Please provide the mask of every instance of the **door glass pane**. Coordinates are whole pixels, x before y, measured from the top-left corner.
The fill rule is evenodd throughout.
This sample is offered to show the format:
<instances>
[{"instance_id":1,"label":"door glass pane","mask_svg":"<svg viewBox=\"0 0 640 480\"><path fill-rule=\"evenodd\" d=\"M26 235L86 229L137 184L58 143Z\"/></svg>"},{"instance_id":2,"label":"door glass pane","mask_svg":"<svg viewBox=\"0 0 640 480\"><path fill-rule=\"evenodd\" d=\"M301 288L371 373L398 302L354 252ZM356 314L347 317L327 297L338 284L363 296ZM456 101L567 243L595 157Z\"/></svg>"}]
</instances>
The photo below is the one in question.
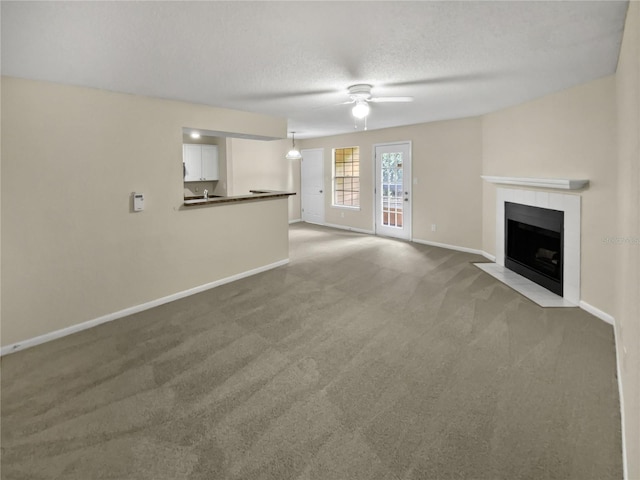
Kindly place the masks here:
<instances>
[{"instance_id":1,"label":"door glass pane","mask_svg":"<svg viewBox=\"0 0 640 480\"><path fill-rule=\"evenodd\" d=\"M402 228L403 190L404 192L402 168L402 152L394 153L383 153L381 161L381 170L380 175L381 183L379 190L381 197L381 213L382 217L381 221L382 225L390 227Z\"/></svg>"}]
</instances>

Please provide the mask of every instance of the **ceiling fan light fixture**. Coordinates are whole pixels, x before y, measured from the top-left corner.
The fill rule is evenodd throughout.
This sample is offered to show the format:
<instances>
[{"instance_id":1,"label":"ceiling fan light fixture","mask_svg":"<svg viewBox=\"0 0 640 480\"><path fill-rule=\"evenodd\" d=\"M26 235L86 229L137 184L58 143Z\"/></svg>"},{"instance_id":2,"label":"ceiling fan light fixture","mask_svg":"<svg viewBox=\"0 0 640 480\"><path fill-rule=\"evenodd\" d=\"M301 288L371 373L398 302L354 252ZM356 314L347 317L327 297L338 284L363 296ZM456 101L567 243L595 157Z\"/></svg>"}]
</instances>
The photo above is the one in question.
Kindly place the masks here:
<instances>
[{"instance_id":1,"label":"ceiling fan light fixture","mask_svg":"<svg viewBox=\"0 0 640 480\"><path fill-rule=\"evenodd\" d=\"M367 102L363 100L357 100L355 105L352 110L352 114L355 118L360 119L367 117L370 112L370 108Z\"/></svg>"},{"instance_id":2,"label":"ceiling fan light fixture","mask_svg":"<svg viewBox=\"0 0 640 480\"><path fill-rule=\"evenodd\" d=\"M286 154L285 158L288 160L298 160L302 158L302 156L300 152L295 146L295 132L292 132L292 149Z\"/></svg>"}]
</instances>

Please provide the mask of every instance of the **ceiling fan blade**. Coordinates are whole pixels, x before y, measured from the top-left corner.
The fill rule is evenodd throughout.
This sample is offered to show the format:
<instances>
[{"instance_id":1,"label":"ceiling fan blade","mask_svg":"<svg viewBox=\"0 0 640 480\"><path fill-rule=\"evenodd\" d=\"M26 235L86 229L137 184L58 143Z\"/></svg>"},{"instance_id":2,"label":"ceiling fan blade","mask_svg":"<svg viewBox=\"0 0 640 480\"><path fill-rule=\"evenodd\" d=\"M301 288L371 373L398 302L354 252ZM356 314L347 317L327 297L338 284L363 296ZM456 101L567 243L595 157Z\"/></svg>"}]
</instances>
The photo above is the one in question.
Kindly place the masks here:
<instances>
[{"instance_id":1,"label":"ceiling fan blade","mask_svg":"<svg viewBox=\"0 0 640 480\"><path fill-rule=\"evenodd\" d=\"M332 107L355 103L355 100L351 100L347 101L338 103L333 103L331 104L318 106L313 108L313 110L316 110L330 108Z\"/></svg>"},{"instance_id":2,"label":"ceiling fan blade","mask_svg":"<svg viewBox=\"0 0 640 480\"><path fill-rule=\"evenodd\" d=\"M426 85L449 84L455 82L467 82L491 79L493 75L487 72L483 73L475 73L434 77L398 82L386 83L384 87L418 86Z\"/></svg>"},{"instance_id":3,"label":"ceiling fan blade","mask_svg":"<svg viewBox=\"0 0 640 480\"><path fill-rule=\"evenodd\" d=\"M317 89L319 90L314 90L291 92L276 92L254 93L239 95L233 98L235 100L247 100L251 101L270 100L279 100L293 98L297 98L318 95L336 94L336 89Z\"/></svg>"},{"instance_id":4,"label":"ceiling fan blade","mask_svg":"<svg viewBox=\"0 0 640 480\"><path fill-rule=\"evenodd\" d=\"M379 103L391 103L393 102L398 103L402 103L413 102L415 98L408 96L405 96L401 97L373 97L369 99L370 102Z\"/></svg>"}]
</instances>

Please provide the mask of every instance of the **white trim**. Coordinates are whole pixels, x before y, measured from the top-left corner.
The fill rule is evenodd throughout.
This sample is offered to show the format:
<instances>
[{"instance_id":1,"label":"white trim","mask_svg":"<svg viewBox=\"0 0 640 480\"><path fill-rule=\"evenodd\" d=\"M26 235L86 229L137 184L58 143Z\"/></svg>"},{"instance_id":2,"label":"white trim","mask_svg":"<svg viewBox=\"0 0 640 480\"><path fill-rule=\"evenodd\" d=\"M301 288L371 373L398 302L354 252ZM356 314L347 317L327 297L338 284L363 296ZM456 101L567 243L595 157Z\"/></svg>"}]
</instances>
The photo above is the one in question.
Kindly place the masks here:
<instances>
[{"instance_id":1,"label":"white trim","mask_svg":"<svg viewBox=\"0 0 640 480\"><path fill-rule=\"evenodd\" d=\"M362 207L358 206L354 206L340 205L333 204L329 207L340 210L345 210L360 211Z\"/></svg>"},{"instance_id":2,"label":"white trim","mask_svg":"<svg viewBox=\"0 0 640 480\"><path fill-rule=\"evenodd\" d=\"M416 243L448 249L462 252L475 254L483 256L489 255L484 252L480 250L464 247L447 244L418 239L413 238L415 239L411 240Z\"/></svg>"},{"instance_id":3,"label":"white trim","mask_svg":"<svg viewBox=\"0 0 640 480\"><path fill-rule=\"evenodd\" d=\"M583 179L570 179L548 178L513 177L512 177L480 175L482 179L490 183L544 188L571 190L578 190L584 188L589 185L589 180Z\"/></svg>"},{"instance_id":4,"label":"white trim","mask_svg":"<svg viewBox=\"0 0 640 480\"><path fill-rule=\"evenodd\" d=\"M339 229L351 231L359 233L368 234L374 234L374 231L370 230L361 229L347 226L335 224L325 223L324 226Z\"/></svg>"},{"instance_id":5,"label":"white trim","mask_svg":"<svg viewBox=\"0 0 640 480\"><path fill-rule=\"evenodd\" d=\"M484 257L488 259L493 262L495 262L496 258L495 255L489 254L488 252L482 251L481 253L483 257Z\"/></svg>"},{"instance_id":6,"label":"white trim","mask_svg":"<svg viewBox=\"0 0 640 480\"><path fill-rule=\"evenodd\" d=\"M304 221L300 218L297 219L291 220L288 221L289 225L290 224L298 223Z\"/></svg>"},{"instance_id":7,"label":"white trim","mask_svg":"<svg viewBox=\"0 0 640 480\"><path fill-rule=\"evenodd\" d=\"M621 424L622 456L623 472L623 480L630 480L628 476L628 455L626 443L624 396L624 391L622 383L622 374L620 348L623 346L619 342L617 328L614 324L614 337L616 356L617 381L619 393L620 412Z\"/></svg>"},{"instance_id":8,"label":"white trim","mask_svg":"<svg viewBox=\"0 0 640 480\"><path fill-rule=\"evenodd\" d=\"M285 265L289 263L289 258L283 260L237 274L218 280L138 305L115 312L90 320L6 346L0 348L0 357L9 354L82 331L99 325L143 311L226 284L234 281L260 273Z\"/></svg>"},{"instance_id":9,"label":"white trim","mask_svg":"<svg viewBox=\"0 0 640 480\"><path fill-rule=\"evenodd\" d=\"M412 144L412 140L407 140L403 141L399 141L385 142L372 144L372 146L375 153L375 147L380 146L387 146L400 145L408 143Z\"/></svg>"},{"instance_id":10,"label":"white trim","mask_svg":"<svg viewBox=\"0 0 640 480\"><path fill-rule=\"evenodd\" d=\"M611 325L614 326L615 322L614 317L599 309L580 299L579 307L598 318Z\"/></svg>"},{"instance_id":11,"label":"white trim","mask_svg":"<svg viewBox=\"0 0 640 480\"><path fill-rule=\"evenodd\" d=\"M310 225L326 226L326 224L324 223L313 222L306 220L302 220L303 223L312 224Z\"/></svg>"}]
</instances>

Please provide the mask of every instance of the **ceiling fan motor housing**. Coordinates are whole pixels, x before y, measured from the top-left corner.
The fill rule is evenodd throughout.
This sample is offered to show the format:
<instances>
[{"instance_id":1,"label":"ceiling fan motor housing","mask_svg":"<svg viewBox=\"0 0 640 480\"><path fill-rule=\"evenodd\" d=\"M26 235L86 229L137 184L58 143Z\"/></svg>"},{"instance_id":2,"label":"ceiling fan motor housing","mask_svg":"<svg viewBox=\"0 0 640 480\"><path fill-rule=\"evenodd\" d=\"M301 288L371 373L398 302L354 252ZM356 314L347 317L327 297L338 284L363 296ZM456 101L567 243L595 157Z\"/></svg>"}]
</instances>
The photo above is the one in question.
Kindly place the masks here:
<instances>
[{"instance_id":1,"label":"ceiling fan motor housing","mask_svg":"<svg viewBox=\"0 0 640 480\"><path fill-rule=\"evenodd\" d=\"M369 100L371 97L371 90L372 86L368 84L356 84L348 88L349 95L351 99L355 101L360 100Z\"/></svg>"}]
</instances>

